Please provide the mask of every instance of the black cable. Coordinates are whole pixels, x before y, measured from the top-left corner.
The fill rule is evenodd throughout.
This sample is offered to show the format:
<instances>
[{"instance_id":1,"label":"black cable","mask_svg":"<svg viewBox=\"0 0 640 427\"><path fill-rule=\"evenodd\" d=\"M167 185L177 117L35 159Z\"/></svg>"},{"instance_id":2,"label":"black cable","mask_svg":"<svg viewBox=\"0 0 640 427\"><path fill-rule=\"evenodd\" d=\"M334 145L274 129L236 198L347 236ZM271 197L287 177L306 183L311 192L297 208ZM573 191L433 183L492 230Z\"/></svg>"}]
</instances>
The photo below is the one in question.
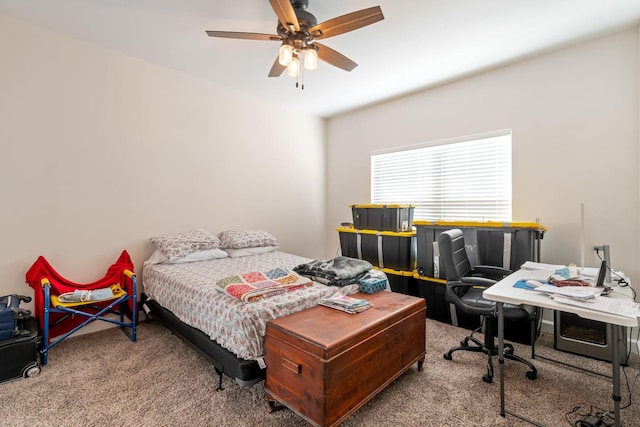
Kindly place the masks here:
<instances>
[{"instance_id":1,"label":"black cable","mask_svg":"<svg viewBox=\"0 0 640 427\"><path fill-rule=\"evenodd\" d=\"M585 417L589 415L590 415L590 413L584 414L577 411L582 408L581 407L580 405L574 407L571 411L565 413L565 419L569 425L571 425L575 427L579 427L581 420ZM580 418L574 422L573 423L569 420L569 416L573 414L577 414Z\"/></svg>"},{"instance_id":2,"label":"black cable","mask_svg":"<svg viewBox=\"0 0 640 427\"><path fill-rule=\"evenodd\" d=\"M622 371L625 378L625 382L629 397L629 402L619 408L622 410L629 408L633 402L633 390L640 377L640 372L637 372L631 385L630 383L626 368L629 366L623 366ZM624 278L613 270L611 266L607 264L607 269L619 279L616 279L619 287L629 287L632 293L632 299L635 303L637 295L635 291ZM614 426L615 420L610 411L604 411L600 409L594 414L603 421L603 426ZM570 425L569 415L576 413L582 417L593 415L594 411L593 405L591 407L591 411L587 414L582 414L577 412L580 406L576 406L572 411L565 413L565 419ZM630 330L629 334L628 343L629 343L626 360L629 360L631 353L632 334ZM637 332L636 341L636 345L638 348L640 336L640 328ZM603 258L600 256L599 249L595 248L596 254L602 262ZM573 426L579 427L582 420L581 419L572 424ZM609 422L605 421L605 418L612 420ZM640 355L640 346L638 349Z\"/></svg>"},{"instance_id":3,"label":"black cable","mask_svg":"<svg viewBox=\"0 0 640 427\"><path fill-rule=\"evenodd\" d=\"M628 377L626 369L629 366L623 366L622 370L625 377L625 380L627 388L629 395L629 399L628 403L621 407L621 409L625 409L629 407L633 404L633 391L635 388L639 378L640 378L640 371L636 372L636 373L631 384L629 382L629 377Z\"/></svg>"},{"instance_id":4,"label":"black cable","mask_svg":"<svg viewBox=\"0 0 640 427\"><path fill-rule=\"evenodd\" d=\"M629 378L627 374L626 369L629 365L622 365L622 372L624 376L627 389L629 396L629 402L625 405L621 405L620 410L625 409L631 406L632 398L632 389L629 383ZM625 362L628 364L632 352L631 349L632 337L632 333L630 330L628 336L628 341L629 345L628 345L626 357ZM627 337L625 333L625 340Z\"/></svg>"},{"instance_id":5,"label":"black cable","mask_svg":"<svg viewBox=\"0 0 640 427\"><path fill-rule=\"evenodd\" d=\"M637 296L635 290L631 287L629 285L625 278L620 275L613 270L611 266L607 264L606 266L610 273L614 275L619 279L615 280L617 281L619 287L625 287L629 286L633 294L633 301L635 301ZM602 261L603 259L599 252L599 249L595 249L597 257Z\"/></svg>"},{"instance_id":6,"label":"black cable","mask_svg":"<svg viewBox=\"0 0 640 427\"><path fill-rule=\"evenodd\" d=\"M623 365L622 371L625 377L627 388L629 395L629 402L625 405L620 408L625 409L632 405L632 388L629 383L629 379L626 371ZM607 267L611 273L618 277L617 283L619 287L626 287L630 284L621 276L614 271L607 263ZM629 335L628 343L629 343L626 360L628 361L630 357L631 353L631 347L632 339L631 332L630 330ZM629 287L633 295L632 300L633 298L634 303L637 295L633 287ZM636 342L636 347L638 344L638 340L640 337L640 328L637 333ZM597 255L601 261L603 260L600 254L598 249L595 249ZM640 373L637 373L634 381L634 385L637 380Z\"/></svg>"},{"instance_id":7,"label":"black cable","mask_svg":"<svg viewBox=\"0 0 640 427\"><path fill-rule=\"evenodd\" d=\"M629 382L629 378L626 371L625 367L623 365L622 371L625 379L625 383L629 394L629 402L619 408L622 410L625 409L631 406L632 400L632 393L631 387Z\"/></svg>"}]
</instances>

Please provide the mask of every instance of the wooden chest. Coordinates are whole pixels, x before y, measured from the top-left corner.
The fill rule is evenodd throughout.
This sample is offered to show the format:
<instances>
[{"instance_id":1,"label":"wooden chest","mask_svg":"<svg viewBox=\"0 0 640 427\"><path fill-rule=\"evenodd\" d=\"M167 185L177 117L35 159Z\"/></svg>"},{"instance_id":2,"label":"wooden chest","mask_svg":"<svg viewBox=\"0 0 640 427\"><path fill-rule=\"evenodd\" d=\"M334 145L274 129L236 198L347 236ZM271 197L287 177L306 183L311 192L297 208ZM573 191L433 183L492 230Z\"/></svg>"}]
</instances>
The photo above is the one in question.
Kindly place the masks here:
<instances>
[{"instance_id":1,"label":"wooden chest","mask_svg":"<svg viewBox=\"0 0 640 427\"><path fill-rule=\"evenodd\" d=\"M318 306L271 321L267 325L265 341L266 371L265 394L271 412L275 402L283 404L315 426L337 426L416 362L421 372L425 354L425 329L426 307L424 299L391 292L379 292L375 294L357 294L353 296L371 301L373 307L359 314L350 314L323 306Z\"/></svg>"}]
</instances>

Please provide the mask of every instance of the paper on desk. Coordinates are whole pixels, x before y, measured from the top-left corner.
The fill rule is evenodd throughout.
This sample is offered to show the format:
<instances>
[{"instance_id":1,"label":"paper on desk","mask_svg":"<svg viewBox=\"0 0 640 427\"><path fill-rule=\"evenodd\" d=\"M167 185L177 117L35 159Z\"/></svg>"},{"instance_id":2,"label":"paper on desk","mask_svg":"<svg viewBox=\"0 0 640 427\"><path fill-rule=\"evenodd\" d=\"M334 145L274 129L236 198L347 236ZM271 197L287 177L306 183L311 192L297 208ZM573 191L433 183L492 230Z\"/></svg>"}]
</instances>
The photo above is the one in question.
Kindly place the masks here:
<instances>
[{"instance_id":1,"label":"paper on desk","mask_svg":"<svg viewBox=\"0 0 640 427\"><path fill-rule=\"evenodd\" d=\"M566 266L562 265L561 265L542 263L531 261L525 261L521 266L522 269L531 270L543 270L554 271L557 269L563 268Z\"/></svg>"},{"instance_id":2,"label":"paper on desk","mask_svg":"<svg viewBox=\"0 0 640 427\"><path fill-rule=\"evenodd\" d=\"M581 307L630 318L638 318L639 310L638 304L634 302L615 299L601 296L587 300L578 300L571 298L564 297L560 295L554 295L553 299L558 302Z\"/></svg>"},{"instance_id":3,"label":"paper on desk","mask_svg":"<svg viewBox=\"0 0 640 427\"><path fill-rule=\"evenodd\" d=\"M573 299L584 300L592 299L601 294L603 288L599 288L576 286L568 286L560 287L544 284L533 289L533 290L550 294L562 296Z\"/></svg>"}]
</instances>

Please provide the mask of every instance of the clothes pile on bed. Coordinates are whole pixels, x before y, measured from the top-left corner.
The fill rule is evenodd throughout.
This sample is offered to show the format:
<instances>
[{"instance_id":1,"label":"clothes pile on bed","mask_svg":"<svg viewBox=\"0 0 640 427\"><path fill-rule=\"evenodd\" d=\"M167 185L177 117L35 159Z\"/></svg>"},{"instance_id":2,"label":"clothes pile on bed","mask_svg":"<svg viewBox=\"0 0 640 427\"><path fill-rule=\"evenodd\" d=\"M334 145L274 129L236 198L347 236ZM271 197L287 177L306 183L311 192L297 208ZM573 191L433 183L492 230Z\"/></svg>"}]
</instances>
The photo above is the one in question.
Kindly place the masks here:
<instances>
[{"instance_id":1,"label":"clothes pile on bed","mask_svg":"<svg viewBox=\"0 0 640 427\"><path fill-rule=\"evenodd\" d=\"M372 264L365 260L357 259L343 256L339 256L329 260L316 260L298 265L294 267L294 271L301 275L320 283L332 286L344 286L354 284L360 284L362 281L373 278L386 280L386 275L382 272L378 270L374 270Z\"/></svg>"}]
</instances>

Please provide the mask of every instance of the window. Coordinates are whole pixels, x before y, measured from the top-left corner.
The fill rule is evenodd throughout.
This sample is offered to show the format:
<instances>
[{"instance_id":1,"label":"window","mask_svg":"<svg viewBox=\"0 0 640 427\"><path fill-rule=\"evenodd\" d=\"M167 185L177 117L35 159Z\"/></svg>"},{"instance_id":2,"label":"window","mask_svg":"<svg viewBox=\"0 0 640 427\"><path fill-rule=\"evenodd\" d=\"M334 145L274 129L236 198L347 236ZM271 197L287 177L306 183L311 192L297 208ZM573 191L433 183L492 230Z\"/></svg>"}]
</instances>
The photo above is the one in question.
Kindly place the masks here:
<instances>
[{"instance_id":1,"label":"window","mask_svg":"<svg viewBox=\"0 0 640 427\"><path fill-rule=\"evenodd\" d=\"M421 220L478 221L511 221L512 216L511 151L511 131L500 131L451 140L433 142L392 151L374 152L371 157L371 201L375 204L388 204L392 203L415 204L414 219Z\"/></svg>"}]
</instances>

